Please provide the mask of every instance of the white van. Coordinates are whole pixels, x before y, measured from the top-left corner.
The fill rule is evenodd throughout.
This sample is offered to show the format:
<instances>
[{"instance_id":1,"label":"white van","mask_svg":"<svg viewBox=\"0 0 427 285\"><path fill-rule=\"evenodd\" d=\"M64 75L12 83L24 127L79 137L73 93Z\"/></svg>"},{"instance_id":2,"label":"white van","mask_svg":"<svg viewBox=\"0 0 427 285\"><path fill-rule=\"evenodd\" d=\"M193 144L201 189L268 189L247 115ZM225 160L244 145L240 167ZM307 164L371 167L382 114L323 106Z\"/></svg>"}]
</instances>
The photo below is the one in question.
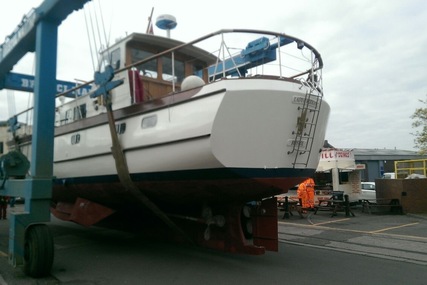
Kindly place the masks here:
<instances>
[{"instance_id":1,"label":"white van","mask_svg":"<svg viewBox=\"0 0 427 285\"><path fill-rule=\"evenodd\" d=\"M365 199L368 200L376 199L376 195L375 182L361 182L361 192L360 199L363 200Z\"/></svg>"}]
</instances>

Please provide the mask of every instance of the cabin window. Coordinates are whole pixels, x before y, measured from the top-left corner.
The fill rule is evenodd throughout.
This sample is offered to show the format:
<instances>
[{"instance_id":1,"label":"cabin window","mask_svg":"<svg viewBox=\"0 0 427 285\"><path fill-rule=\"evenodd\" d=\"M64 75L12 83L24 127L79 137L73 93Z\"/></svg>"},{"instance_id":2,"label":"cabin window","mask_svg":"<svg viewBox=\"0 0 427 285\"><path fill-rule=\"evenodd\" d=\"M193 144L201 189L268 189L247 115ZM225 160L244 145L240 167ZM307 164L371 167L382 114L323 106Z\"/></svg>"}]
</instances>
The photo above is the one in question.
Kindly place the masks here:
<instances>
[{"instance_id":1,"label":"cabin window","mask_svg":"<svg viewBox=\"0 0 427 285\"><path fill-rule=\"evenodd\" d=\"M75 134L71 136L71 144L74 145L79 143L80 141L80 134Z\"/></svg>"},{"instance_id":2,"label":"cabin window","mask_svg":"<svg viewBox=\"0 0 427 285\"><path fill-rule=\"evenodd\" d=\"M63 122L70 123L79 119L86 118L87 111L86 104L85 104L80 105L80 106L69 109L65 112L65 118L60 120Z\"/></svg>"},{"instance_id":3,"label":"cabin window","mask_svg":"<svg viewBox=\"0 0 427 285\"><path fill-rule=\"evenodd\" d=\"M137 66L137 68L139 71L140 75L155 78L157 78L157 59L152 59L154 60L149 61ZM131 59L132 63L134 63L142 60L152 56L154 55L154 53L133 48L132 50L131 48Z\"/></svg>"},{"instance_id":4,"label":"cabin window","mask_svg":"<svg viewBox=\"0 0 427 285\"><path fill-rule=\"evenodd\" d=\"M70 109L68 109L65 114L65 118L64 120L65 122L72 121L73 117L72 119L72 110Z\"/></svg>"},{"instance_id":5,"label":"cabin window","mask_svg":"<svg viewBox=\"0 0 427 285\"><path fill-rule=\"evenodd\" d=\"M119 123L121 124L116 124L116 130L117 134L120 134L118 135L125 133L126 129L126 123Z\"/></svg>"},{"instance_id":6,"label":"cabin window","mask_svg":"<svg viewBox=\"0 0 427 285\"><path fill-rule=\"evenodd\" d=\"M204 68L203 66L199 64L195 64L194 66L193 64L193 75L195 75L201 78L203 78L203 68Z\"/></svg>"},{"instance_id":7,"label":"cabin window","mask_svg":"<svg viewBox=\"0 0 427 285\"><path fill-rule=\"evenodd\" d=\"M74 120L83 119L81 118L86 118L86 104L83 104L79 106L74 108Z\"/></svg>"},{"instance_id":8,"label":"cabin window","mask_svg":"<svg viewBox=\"0 0 427 285\"><path fill-rule=\"evenodd\" d=\"M120 48L117 48L111 52L111 63L112 67L116 70L120 68Z\"/></svg>"},{"instance_id":9,"label":"cabin window","mask_svg":"<svg viewBox=\"0 0 427 285\"><path fill-rule=\"evenodd\" d=\"M172 66L172 59L169 57L164 56L163 58L162 56L162 71L163 69L162 78L163 80L170 81L178 82L179 83L183 81L185 75L184 68L184 62L175 59L173 69L174 67L174 71L173 73Z\"/></svg>"},{"instance_id":10,"label":"cabin window","mask_svg":"<svg viewBox=\"0 0 427 285\"><path fill-rule=\"evenodd\" d=\"M102 71L106 69L104 68L109 65L110 65L116 70L120 68L120 48L118 48L110 52L105 52L102 57L101 66L100 70Z\"/></svg>"},{"instance_id":11,"label":"cabin window","mask_svg":"<svg viewBox=\"0 0 427 285\"><path fill-rule=\"evenodd\" d=\"M153 116L148 116L143 118L142 121L141 125L142 129L150 128L154 127L157 123L157 115L151 115Z\"/></svg>"}]
</instances>

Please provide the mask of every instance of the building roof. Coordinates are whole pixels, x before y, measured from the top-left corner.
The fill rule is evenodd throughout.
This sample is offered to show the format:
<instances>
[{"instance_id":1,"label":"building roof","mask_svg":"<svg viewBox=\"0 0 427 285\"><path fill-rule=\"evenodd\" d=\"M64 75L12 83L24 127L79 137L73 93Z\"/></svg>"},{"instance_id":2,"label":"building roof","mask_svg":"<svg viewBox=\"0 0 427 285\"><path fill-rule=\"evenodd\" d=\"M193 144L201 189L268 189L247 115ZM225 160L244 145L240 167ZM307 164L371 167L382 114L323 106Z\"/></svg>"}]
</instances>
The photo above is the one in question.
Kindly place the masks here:
<instances>
[{"instance_id":1,"label":"building roof","mask_svg":"<svg viewBox=\"0 0 427 285\"><path fill-rule=\"evenodd\" d=\"M356 148L352 148L355 160L400 160L423 159L427 159L427 155L421 155L416 151L405 150L391 149L374 149ZM323 148L336 148L330 144L327 139L324 142Z\"/></svg>"},{"instance_id":2,"label":"building roof","mask_svg":"<svg viewBox=\"0 0 427 285\"><path fill-rule=\"evenodd\" d=\"M421 155L416 151L403 150L393 149L370 149L355 148L353 151L356 160L401 160L418 159L422 159L427 158L427 155Z\"/></svg>"}]
</instances>

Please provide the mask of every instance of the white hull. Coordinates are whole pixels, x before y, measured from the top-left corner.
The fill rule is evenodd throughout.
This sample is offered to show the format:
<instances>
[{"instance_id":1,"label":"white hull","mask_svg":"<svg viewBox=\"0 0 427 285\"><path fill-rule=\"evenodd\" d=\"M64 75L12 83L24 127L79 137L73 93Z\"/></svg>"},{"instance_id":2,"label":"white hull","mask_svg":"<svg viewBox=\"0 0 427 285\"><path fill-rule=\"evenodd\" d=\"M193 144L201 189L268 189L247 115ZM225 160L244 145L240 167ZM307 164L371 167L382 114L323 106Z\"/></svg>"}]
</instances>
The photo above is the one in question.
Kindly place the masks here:
<instances>
[{"instance_id":1,"label":"white hull","mask_svg":"<svg viewBox=\"0 0 427 285\"><path fill-rule=\"evenodd\" d=\"M116 123L126 123L126 132L119 136L128 164L130 173L144 173L214 168L250 168L263 169L294 168L293 164L295 156L286 154L291 150L291 142L294 138L293 133L299 113L297 109L298 105L293 102L295 96L301 97L305 95L290 83L271 80L253 80L250 85L247 81L231 80L207 85L194 97L201 96L197 100L128 118ZM103 125L78 131L80 142L72 146L71 138L77 132L55 137L54 174L57 178L95 176L116 174L114 160L111 154L111 140L108 125ZM314 150L321 149L324 139L329 109L327 103L323 101L316 132L316 139L313 145ZM157 125L151 128L141 129L142 119L153 115L157 116ZM309 160L305 168L316 169L318 161L317 150ZM203 94L224 88L228 91L204 97ZM271 88L274 83L278 90ZM303 154L299 159L306 159Z\"/></svg>"}]
</instances>

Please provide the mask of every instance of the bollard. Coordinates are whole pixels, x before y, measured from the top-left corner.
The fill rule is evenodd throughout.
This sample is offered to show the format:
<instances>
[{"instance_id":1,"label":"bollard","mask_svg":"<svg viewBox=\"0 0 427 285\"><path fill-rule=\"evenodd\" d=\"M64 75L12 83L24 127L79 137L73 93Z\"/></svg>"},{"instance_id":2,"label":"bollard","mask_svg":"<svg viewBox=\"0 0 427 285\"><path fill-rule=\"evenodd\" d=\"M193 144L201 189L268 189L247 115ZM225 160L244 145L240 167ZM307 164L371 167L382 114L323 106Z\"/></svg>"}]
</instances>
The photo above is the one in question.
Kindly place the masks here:
<instances>
[{"instance_id":1,"label":"bollard","mask_svg":"<svg viewBox=\"0 0 427 285\"><path fill-rule=\"evenodd\" d=\"M289 219L290 216L289 211L289 207L288 196L285 196L284 209L284 214L283 219Z\"/></svg>"},{"instance_id":2,"label":"bollard","mask_svg":"<svg viewBox=\"0 0 427 285\"><path fill-rule=\"evenodd\" d=\"M344 198L345 202L344 200L345 213L346 217L349 217L350 215L350 210L349 197L346 193L346 195L344 195Z\"/></svg>"}]
</instances>

